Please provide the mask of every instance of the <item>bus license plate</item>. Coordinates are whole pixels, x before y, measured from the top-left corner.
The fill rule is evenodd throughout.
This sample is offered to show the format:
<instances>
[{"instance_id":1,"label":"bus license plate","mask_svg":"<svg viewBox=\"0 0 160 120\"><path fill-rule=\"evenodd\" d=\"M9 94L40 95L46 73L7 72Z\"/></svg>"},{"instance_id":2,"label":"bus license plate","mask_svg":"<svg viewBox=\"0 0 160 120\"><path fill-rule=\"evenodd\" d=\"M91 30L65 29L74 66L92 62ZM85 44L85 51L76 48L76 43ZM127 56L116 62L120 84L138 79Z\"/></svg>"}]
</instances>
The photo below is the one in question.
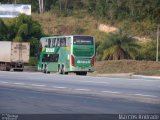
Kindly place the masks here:
<instances>
[{"instance_id":1,"label":"bus license plate","mask_svg":"<svg viewBox=\"0 0 160 120\"><path fill-rule=\"evenodd\" d=\"M82 67L81 70L84 70L86 68Z\"/></svg>"}]
</instances>

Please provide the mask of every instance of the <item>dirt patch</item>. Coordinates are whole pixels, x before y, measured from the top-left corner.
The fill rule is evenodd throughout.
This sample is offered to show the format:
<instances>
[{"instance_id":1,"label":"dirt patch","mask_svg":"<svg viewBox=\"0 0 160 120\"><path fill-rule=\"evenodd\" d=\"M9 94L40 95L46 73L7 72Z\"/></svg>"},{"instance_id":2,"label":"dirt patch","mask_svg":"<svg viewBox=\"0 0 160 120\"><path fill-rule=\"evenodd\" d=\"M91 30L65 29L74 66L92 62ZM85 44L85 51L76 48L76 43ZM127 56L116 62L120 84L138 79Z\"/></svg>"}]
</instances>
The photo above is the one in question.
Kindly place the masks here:
<instances>
[{"instance_id":1,"label":"dirt patch","mask_svg":"<svg viewBox=\"0 0 160 120\"><path fill-rule=\"evenodd\" d=\"M109 33L110 32L116 32L118 29L115 27L103 24L99 24L98 29L103 32Z\"/></svg>"}]
</instances>

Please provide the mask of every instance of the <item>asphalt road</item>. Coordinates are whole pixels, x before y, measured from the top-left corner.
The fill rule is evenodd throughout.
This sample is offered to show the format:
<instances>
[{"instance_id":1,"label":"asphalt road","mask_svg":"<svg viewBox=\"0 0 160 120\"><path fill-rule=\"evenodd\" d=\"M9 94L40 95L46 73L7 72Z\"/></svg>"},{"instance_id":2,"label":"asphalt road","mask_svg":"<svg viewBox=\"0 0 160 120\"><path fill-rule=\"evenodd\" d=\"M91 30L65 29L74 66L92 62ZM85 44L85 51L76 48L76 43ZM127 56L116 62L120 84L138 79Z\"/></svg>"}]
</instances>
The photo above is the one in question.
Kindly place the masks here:
<instances>
[{"instance_id":1,"label":"asphalt road","mask_svg":"<svg viewBox=\"0 0 160 120\"><path fill-rule=\"evenodd\" d=\"M57 113L160 113L160 80L150 79L135 79L119 78L99 77L83 76L69 75L47 74L40 73L18 72L4 72L0 71L0 113L14 113L23 114L52 113L50 114Z\"/></svg>"}]
</instances>

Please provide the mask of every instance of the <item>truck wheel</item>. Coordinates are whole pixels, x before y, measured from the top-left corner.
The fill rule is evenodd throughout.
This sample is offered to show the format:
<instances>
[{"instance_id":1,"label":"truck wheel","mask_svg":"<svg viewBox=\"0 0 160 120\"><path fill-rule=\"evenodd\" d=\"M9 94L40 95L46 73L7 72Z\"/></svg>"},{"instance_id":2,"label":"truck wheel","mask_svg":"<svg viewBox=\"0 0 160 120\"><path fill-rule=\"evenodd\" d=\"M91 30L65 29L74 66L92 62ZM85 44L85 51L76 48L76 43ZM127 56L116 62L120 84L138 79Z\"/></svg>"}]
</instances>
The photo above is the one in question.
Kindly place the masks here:
<instances>
[{"instance_id":1,"label":"truck wheel","mask_svg":"<svg viewBox=\"0 0 160 120\"><path fill-rule=\"evenodd\" d=\"M2 70L1 63L0 64L0 70Z\"/></svg>"},{"instance_id":2,"label":"truck wheel","mask_svg":"<svg viewBox=\"0 0 160 120\"><path fill-rule=\"evenodd\" d=\"M2 71L6 71L7 66L5 65L7 64L3 63L1 65L1 69Z\"/></svg>"},{"instance_id":3,"label":"truck wheel","mask_svg":"<svg viewBox=\"0 0 160 120\"><path fill-rule=\"evenodd\" d=\"M4 71L7 71L7 64L5 62L4 67Z\"/></svg>"},{"instance_id":4,"label":"truck wheel","mask_svg":"<svg viewBox=\"0 0 160 120\"><path fill-rule=\"evenodd\" d=\"M7 66L6 71L10 71L10 67L8 67Z\"/></svg>"},{"instance_id":5,"label":"truck wheel","mask_svg":"<svg viewBox=\"0 0 160 120\"><path fill-rule=\"evenodd\" d=\"M2 63L0 63L0 70L2 70Z\"/></svg>"}]
</instances>

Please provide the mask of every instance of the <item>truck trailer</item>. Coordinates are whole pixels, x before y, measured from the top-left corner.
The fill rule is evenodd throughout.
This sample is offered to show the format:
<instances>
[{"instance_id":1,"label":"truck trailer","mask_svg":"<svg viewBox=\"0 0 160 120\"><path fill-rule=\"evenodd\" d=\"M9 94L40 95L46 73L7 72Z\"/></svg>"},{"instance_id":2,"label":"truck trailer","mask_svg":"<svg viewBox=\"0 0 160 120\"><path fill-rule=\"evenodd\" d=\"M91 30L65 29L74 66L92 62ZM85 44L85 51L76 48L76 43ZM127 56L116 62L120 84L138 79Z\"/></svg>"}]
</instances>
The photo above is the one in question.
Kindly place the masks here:
<instances>
[{"instance_id":1,"label":"truck trailer","mask_svg":"<svg viewBox=\"0 0 160 120\"><path fill-rule=\"evenodd\" d=\"M23 71L24 67L24 63L28 63L29 62L30 52L30 43L28 42L18 42L4 41L0 41L0 70L5 71L10 71L12 69L15 71Z\"/></svg>"}]
</instances>

